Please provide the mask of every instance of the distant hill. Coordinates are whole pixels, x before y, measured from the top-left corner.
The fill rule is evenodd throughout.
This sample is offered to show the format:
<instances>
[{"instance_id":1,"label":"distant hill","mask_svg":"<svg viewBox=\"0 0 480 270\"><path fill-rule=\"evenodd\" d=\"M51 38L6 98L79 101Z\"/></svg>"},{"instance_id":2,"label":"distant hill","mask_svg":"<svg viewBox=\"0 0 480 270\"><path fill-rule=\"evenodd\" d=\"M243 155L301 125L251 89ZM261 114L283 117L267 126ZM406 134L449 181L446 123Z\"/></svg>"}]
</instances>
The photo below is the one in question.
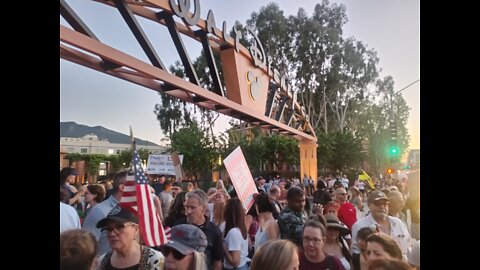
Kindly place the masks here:
<instances>
[{"instance_id":1,"label":"distant hill","mask_svg":"<svg viewBox=\"0 0 480 270\"><path fill-rule=\"evenodd\" d=\"M110 130L101 126L96 126L92 127L75 123L76 122L60 122L60 137L68 137L79 138L91 133L95 134L100 138L108 139L109 142L114 143L126 144L130 144L131 142L130 136L125 134ZM135 137L137 145L148 146L159 146L152 142L146 141L136 138Z\"/></svg>"}]
</instances>

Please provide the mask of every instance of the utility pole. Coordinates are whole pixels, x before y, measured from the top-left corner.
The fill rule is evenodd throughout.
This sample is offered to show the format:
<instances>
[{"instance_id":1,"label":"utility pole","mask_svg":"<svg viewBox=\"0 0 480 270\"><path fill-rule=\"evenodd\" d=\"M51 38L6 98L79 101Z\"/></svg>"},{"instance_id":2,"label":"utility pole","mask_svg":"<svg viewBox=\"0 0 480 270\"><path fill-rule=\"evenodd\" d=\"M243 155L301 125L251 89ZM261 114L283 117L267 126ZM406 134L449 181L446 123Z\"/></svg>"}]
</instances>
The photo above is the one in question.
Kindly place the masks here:
<instances>
[{"instance_id":1,"label":"utility pole","mask_svg":"<svg viewBox=\"0 0 480 270\"><path fill-rule=\"evenodd\" d=\"M398 91L394 92L390 95L390 112L389 131L390 131L389 150L388 148L390 160L391 165L395 166L395 164L399 155L400 151L398 145L398 135L397 114L395 110L394 103L394 97L398 94L414 84L420 81L420 79L417 80L404 87Z\"/></svg>"}]
</instances>

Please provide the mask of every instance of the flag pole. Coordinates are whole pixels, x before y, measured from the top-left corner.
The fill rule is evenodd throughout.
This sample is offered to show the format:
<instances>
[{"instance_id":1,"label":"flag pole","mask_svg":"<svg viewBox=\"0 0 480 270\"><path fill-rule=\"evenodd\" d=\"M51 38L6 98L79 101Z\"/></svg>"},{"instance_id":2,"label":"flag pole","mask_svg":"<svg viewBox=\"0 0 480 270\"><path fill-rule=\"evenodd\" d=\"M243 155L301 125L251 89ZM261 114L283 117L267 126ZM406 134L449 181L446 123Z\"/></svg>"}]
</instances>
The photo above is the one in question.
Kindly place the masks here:
<instances>
[{"instance_id":1,"label":"flag pole","mask_svg":"<svg viewBox=\"0 0 480 270\"><path fill-rule=\"evenodd\" d=\"M135 139L133 135L133 130L131 124L129 127L131 140L132 146L131 145L132 156L133 158L133 153L135 149ZM136 170L133 160L132 160L130 164L130 169L134 174L136 171Z\"/></svg>"},{"instance_id":2,"label":"flag pole","mask_svg":"<svg viewBox=\"0 0 480 270\"><path fill-rule=\"evenodd\" d=\"M129 126L130 131L130 135L132 143L132 148L135 143L135 140L133 134L132 126Z\"/></svg>"},{"instance_id":3,"label":"flag pole","mask_svg":"<svg viewBox=\"0 0 480 270\"><path fill-rule=\"evenodd\" d=\"M133 134L132 128L130 125L130 134L132 142L132 150L133 154L132 157L131 170L133 166L133 174L135 185L134 184L135 190L131 190L135 195L134 201L137 208L136 211L139 221L139 231L144 245L151 246L159 246L166 243L168 239L167 239L159 214L156 209L154 204L154 200L151 194L150 187L145 176L145 174L141 166L141 160L138 152Z\"/></svg>"}]
</instances>

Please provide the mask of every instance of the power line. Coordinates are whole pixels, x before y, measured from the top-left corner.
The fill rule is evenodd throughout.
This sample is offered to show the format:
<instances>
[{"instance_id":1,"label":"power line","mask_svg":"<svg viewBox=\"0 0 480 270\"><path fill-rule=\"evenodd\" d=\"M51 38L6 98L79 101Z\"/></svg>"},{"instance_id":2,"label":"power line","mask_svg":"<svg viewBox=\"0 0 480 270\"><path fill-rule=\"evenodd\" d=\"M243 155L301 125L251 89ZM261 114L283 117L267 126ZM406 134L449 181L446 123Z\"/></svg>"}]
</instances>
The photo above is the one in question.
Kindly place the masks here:
<instances>
[{"instance_id":1,"label":"power line","mask_svg":"<svg viewBox=\"0 0 480 270\"><path fill-rule=\"evenodd\" d=\"M409 87L417 82L418 82L421 80L419 79L411 83L405 87L400 90L394 93L397 94Z\"/></svg>"}]
</instances>

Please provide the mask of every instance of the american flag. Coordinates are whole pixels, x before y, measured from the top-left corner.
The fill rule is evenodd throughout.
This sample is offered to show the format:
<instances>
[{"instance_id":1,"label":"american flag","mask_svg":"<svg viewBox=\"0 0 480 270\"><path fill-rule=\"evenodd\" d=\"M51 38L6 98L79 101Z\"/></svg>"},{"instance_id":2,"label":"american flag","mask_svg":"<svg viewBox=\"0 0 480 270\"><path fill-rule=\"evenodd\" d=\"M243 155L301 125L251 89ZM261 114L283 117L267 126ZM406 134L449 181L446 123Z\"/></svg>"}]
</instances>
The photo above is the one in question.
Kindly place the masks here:
<instances>
[{"instance_id":1,"label":"american flag","mask_svg":"<svg viewBox=\"0 0 480 270\"><path fill-rule=\"evenodd\" d=\"M158 213L155 208L147 179L146 179L145 174L141 166L141 161L134 142L134 148L133 159L132 159L134 175L127 176L127 180L123 194L120 202L120 206L134 212L138 215L141 234L144 244L151 247L161 245L167 242L167 239Z\"/></svg>"}]
</instances>

